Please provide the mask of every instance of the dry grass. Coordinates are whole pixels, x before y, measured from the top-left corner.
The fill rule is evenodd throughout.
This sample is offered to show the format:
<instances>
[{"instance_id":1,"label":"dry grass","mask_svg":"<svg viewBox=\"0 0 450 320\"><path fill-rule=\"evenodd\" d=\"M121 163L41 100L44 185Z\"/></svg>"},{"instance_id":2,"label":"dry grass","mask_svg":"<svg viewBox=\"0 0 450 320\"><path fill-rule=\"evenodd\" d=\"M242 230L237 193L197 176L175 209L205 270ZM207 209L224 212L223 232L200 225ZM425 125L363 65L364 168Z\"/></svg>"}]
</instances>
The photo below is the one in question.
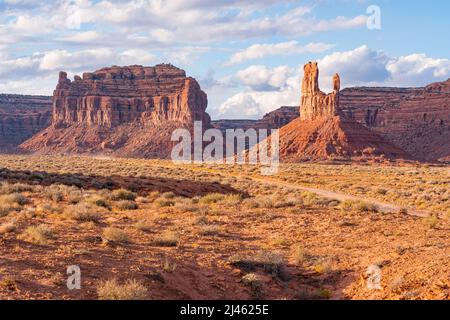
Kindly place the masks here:
<instances>
[{"instance_id":1,"label":"dry grass","mask_svg":"<svg viewBox=\"0 0 450 320\"><path fill-rule=\"evenodd\" d=\"M80 202L79 204L67 206L65 210L65 215L71 219L82 222L98 222L101 218L101 214L102 210L97 206L84 202Z\"/></svg>"},{"instance_id":2,"label":"dry grass","mask_svg":"<svg viewBox=\"0 0 450 320\"><path fill-rule=\"evenodd\" d=\"M126 243L130 242L130 237L128 233L123 230L113 227L108 227L103 230L103 232L102 237L105 242L110 243L110 242L115 243Z\"/></svg>"},{"instance_id":3,"label":"dry grass","mask_svg":"<svg viewBox=\"0 0 450 320\"><path fill-rule=\"evenodd\" d=\"M116 279L105 281L99 284L97 288L98 300L144 300L147 298L148 290L139 282L135 280L127 280L124 284L120 285Z\"/></svg>"},{"instance_id":4,"label":"dry grass","mask_svg":"<svg viewBox=\"0 0 450 320\"><path fill-rule=\"evenodd\" d=\"M54 232L49 226L42 224L41 225L35 226L31 226L29 227L22 233L20 238L31 243L39 245L44 245L48 244L50 239L54 238Z\"/></svg>"},{"instance_id":5,"label":"dry grass","mask_svg":"<svg viewBox=\"0 0 450 320\"><path fill-rule=\"evenodd\" d=\"M167 247L173 247L178 246L179 242L179 235L175 232L167 231L162 234L158 236L153 239L152 243L154 246Z\"/></svg>"}]
</instances>

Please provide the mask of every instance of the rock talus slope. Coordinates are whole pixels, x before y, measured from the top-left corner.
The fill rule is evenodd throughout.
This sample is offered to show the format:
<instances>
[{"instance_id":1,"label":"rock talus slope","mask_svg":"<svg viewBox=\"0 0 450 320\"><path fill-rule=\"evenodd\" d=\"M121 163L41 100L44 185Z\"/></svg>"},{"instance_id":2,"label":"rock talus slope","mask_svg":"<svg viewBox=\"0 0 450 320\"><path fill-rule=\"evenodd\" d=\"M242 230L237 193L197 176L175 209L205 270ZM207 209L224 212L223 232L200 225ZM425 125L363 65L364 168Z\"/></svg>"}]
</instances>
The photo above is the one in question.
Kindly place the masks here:
<instances>
[{"instance_id":1,"label":"rock talus slope","mask_svg":"<svg viewBox=\"0 0 450 320\"><path fill-rule=\"evenodd\" d=\"M207 97L195 79L186 76L184 71L171 65L164 64L153 67L134 66L105 68L91 73L84 73L82 77L76 76L72 82L64 71L60 73L58 84L53 97L52 125L21 145L22 150L42 154L98 154L128 157L165 158L169 157L173 143L170 140L173 130L180 128L192 129L194 121L202 121L206 129L210 124L210 116L205 112L207 105Z\"/></svg>"}]
</instances>

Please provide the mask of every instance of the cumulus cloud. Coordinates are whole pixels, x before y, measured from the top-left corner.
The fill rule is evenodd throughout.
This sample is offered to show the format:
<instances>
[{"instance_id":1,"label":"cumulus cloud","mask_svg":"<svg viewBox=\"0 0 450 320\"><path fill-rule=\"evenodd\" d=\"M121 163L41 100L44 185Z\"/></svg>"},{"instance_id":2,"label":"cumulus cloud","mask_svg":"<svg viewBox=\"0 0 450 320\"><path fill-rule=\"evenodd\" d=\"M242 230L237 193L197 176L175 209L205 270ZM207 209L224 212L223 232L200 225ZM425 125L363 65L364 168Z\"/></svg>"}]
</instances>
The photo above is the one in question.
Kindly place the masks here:
<instances>
[{"instance_id":1,"label":"cumulus cloud","mask_svg":"<svg viewBox=\"0 0 450 320\"><path fill-rule=\"evenodd\" d=\"M272 6L295 1L276 1L268 0L252 2L231 0L211 1L147 1L143 0L115 1L62 0L57 2L43 2L39 6L33 1L33 10L27 9L19 4L15 5L10 3L8 19L5 19L0 38L14 31L16 40L23 39L24 35L32 35L42 39L46 34L54 32L60 34L78 29L95 27L98 32L112 31L124 41L130 33L136 36L148 32L151 39L165 43L179 43L212 42L227 39L246 39L270 35L299 36L324 31L363 27L367 19L366 16L332 18L328 20L319 20L309 15L313 8L301 6L287 7L282 14L267 10ZM92 38L92 44L96 39L88 34L80 34L82 42ZM254 11L262 14L255 15Z\"/></svg>"},{"instance_id":2,"label":"cumulus cloud","mask_svg":"<svg viewBox=\"0 0 450 320\"><path fill-rule=\"evenodd\" d=\"M326 51L332 48L335 45L323 43L310 43L304 46L300 45L298 41L293 40L293 41L284 42L273 44L255 44L243 50L239 51L232 55L230 59L227 63L227 65L232 65L244 62L245 61L259 59L270 56L285 55L291 55L305 53L318 53Z\"/></svg>"},{"instance_id":3,"label":"cumulus cloud","mask_svg":"<svg viewBox=\"0 0 450 320\"><path fill-rule=\"evenodd\" d=\"M284 78L285 71L280 71L286 67L274 68L274 70L279 69L281 74L283 74L282 81L279 82L280 85L278 90L272 90L272 88L268 91L255 90L255 88L250 87L246 90L233 95L230 97L216 109L211 110L212 116L218 118L238 119L247 118L261 118L264 114L274 110L281 106L297 105L300 98L300 81L298 76L298 72L292 69L288 70L291 76Z\"/></svg>"},{"instance_id":4,"label":"cumulus cloud","mask_svg":"<svg viewBox=\"0 0 450 320\"><path fill-rule=\"evenodd\" d=\"M265 66L261 65L255 65L247 68L243 70L237 72L236 79L244 85L249 87L255 91L272 91L279 90L285 87L288 79L292 72L292 70L287 66L282 66L271 69Z\"/></svg>"},{"instance_id":5,"label":"cumulus cloud","mask_svg":"<svg viewBox=\"0 0 450 320\"><path fill-rule=\"evenodd\" d=\"M330 79L334 73L339 72L343 86L421 86L427 85L432 82L444 80L450 77L450 60L446 59L438 59L426 56L425 54L414 54L398 57L391 57L381 51L372 50L368 46L364 45L356 49L344 52L336 52L325 57L319 61L321 77L321 87L328 89L332 88Z\"/></svg>"},{"instance_id":6,"label":"cumulus cloud","mask_svg":"<svg viewBox=\"0 0 450 320\"><path fill-rule=\"evenodd\" d=\"M330 92L332 84L332 76L337 72L341 75L342 87L359 86L394 86L398 87L423 86L433 82L447 80L450 76L450 60L433 58L423 54L414 54L398 57L391 57L381 51L373 50L364 45L353 50L342 52L336 52L326 56L318 61L320 70L320 86L323 91ZM211 113L217 117L238 118L259 118L266 113L274 110L283 105L299 105L300 97L300 80L303 76L303 66L293 69L283 66L271 69L258 64L237 72L234 78L238 80L244 88L227 99Z\"/></svg>"}]
</instances>

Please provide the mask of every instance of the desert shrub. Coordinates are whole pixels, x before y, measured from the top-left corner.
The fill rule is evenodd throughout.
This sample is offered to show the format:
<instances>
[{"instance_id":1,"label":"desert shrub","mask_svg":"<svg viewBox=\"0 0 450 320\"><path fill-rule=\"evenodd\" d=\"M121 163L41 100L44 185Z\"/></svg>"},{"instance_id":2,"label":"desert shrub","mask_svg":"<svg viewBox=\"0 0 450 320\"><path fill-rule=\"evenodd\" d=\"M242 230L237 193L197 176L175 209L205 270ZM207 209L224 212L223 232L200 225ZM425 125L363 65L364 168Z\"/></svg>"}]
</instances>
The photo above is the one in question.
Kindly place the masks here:
<instances>
[{"instance_id":1,"label":"desert shrub","mask_svg":"<svg viewBox=\"0 0 450 320\"><path fill-rule=\"evenodd\" d=\"M170 262L170 261L166 256L164 260L161 265L161 267L165 272L169 273L173 273L176 269L178 264Z\"/></svg>"},{"instance_id":2,"label":"desert shrub","mask_svg":"<svg viewBox=\"0 0 450 320\"><path fill-rule=\"evenodd\" d=\"M117 208L121 210L134 210L138 209L138 206L136 202L127 200L121 200L123 201L119 201L116 205Z\"/></svg>"},{"instance_id":3,"label":"desert shrub","mask_svg":"<svg viewBox=\"0 0 450 320\"><path fill-rule=\"evenodd\" d=\"M249 209L254 209L259 207L259 202L257 201L253 198L248 198L250 199L245 199L243 202L244 206Z\"/></svg>"},{"instance_id":4,"label":"desert shrub","mask_svg":"<svg viewBox=\"0 0 450 320\"><path fill-rule=\"evenodd\" d=\"M230 195L226 195L223 200L224 204L231 206L235 206L241 204L243 200L243 199L242 195L238 194L232 194Z\"/></svg>"},{"instance_id":5,"label":"desert shrub","mask_svg":"<svg viewBox=\"0 0 450 320\"><path fill-rule=\"evenodd\" d=\"M19 193L13 193L11 194L0 196L0 203L13 206L15 205L22 206L30 202L28 198L25 196Z\"/></svg>"},{"instance_id":6,"label":"desert shrub","mask_svg":"<svg viewBox=\"0 0 450 320\"><path fill-rule=\"evenodd\" d=\"M5 183L0 186L0 194L23 193L21 192L32 192L36 189L33 186L25 184L20 183L12 184Z\"/></svg>"},{"instance_id":7,"label":"desert shrub","mask_svg":"<svg viewBox=\"0 0 450 320\"><path fill-rule=\"evenodd\" d=\"M438 226L439 222L439 219L437 215L431 215L431 216L424 218L423 222L426 227L430 229L434 229Z\"/></svg>"},{"instance_id":8,"label":"desert shrub","mask_svg":"<svg viewBox=\"0 0 450 320\"><path fill-rule=\"evenodd\" d=\"M105 208L109 208L109 203L105 197L98 195L94 194L96 195L92 195L85 200L88 203L92 204L96 206Z\"/></svg>"},{"instance_id":9,"label":"desert shrub","mask_svg":"<svg viewBox=\"0 0 450 320\"><path fill-rule=\"evenodd\" d=\"M124 285L120 285L115 278L111 280L105 281L100 283L97 288L97 292L99 300L144 300L147 295L147 289L139 282L135 280L128 280Z\"/></svg>"},{"instance_id":10,"label":"desert shrub","mask_svg":"<svg viewBox=\"0 0 450 320\"><path fill-rule=\"evenodd\" d=\"M14 211L16 211L20 210L17 206L13 206L9 204L0 203L0 217L1 217L5 216Z\"/></svg>"},{"instance_id":11,"label":"desert shrub","mask_svg":"<svg viewBox=\"0 0 450 320\"><path fill-rule=\"evenodd\" d=\"M44 189L44 193L47 198L51 200L56 202L60 202L64 200L64 192L61 185L50 185Z\"/></svg>"},{"instance_id":12,"label":"desert shrub","mask_svg":"<svg viewBox=\"0 0 450 320\"><path fill-rule=\"evenodd\" d=\"M175 202L169 199L163 198L159 198L155 200L154 203L157 207L170 207L175 205Z\"/></svg>"},{"instance_id":13,"label":"desert shrub","mask_svg":"<svg viewBox=\"0 0 450 320\"><path fill-rule=\"evenodd\" d=\"M305 261L305 256L306 256L304 248L301 244L297 244L293 246L292 251L293 257L295 264L299 265L300 267Z\"/></svg>"},{"instance_id":14,"label":"desert shrub","mask_svg":"<svg viewBox=\"0 0 450 320\"><path fill-rule=\"evenodd\" d=\"M346 200L342 202L341 201L340 208L343 210L352 210L362 212L378 212L378 208L376 205L362 201L358 200Z\"/></svg>"},{"instance_id":15,"label":"desert shrub","mask_svg":"<svg viewBox=\"0 0 450 320\"><path fill-rule=\"evenodd\" d=\"M82 201L83 199L83 194L81 190L75 190L67 194L67 201L71 204L76 204Z\"/></svg>"},{"instance_id":16,"label":"desert shrub","mask_svg":"<svg viewBox=\"0 0 450 320\"><path fill-rule=\"evenodd\" d=\"M37 210L45 214L49 213L53 214L58 213L60 213L64 210L60 207L62 206L56 206L50 203L46 202L37 206Z\"/></svg>"},{"instance_id":17,"label":"desert shrub","mask_svg":"<svg viewBox=\"0 0 450 320\"><path fill-rule=\"evenodd\" d=\"M237 254L229 258L230 264L234 266L248 271L252 271L259 267L263 268L267 272L271 273L275 275L279 275L282 271L283 266L284 264L282 256L278 253L264 250L248 255Z\"/></svg>"},{"instance_id":18,"label":"desert shrub","mask_svg":"<svg viewBox=\"0 0 450 320\"><path fill-rule=\"evenodd\" d=\"M315 193L307 191L305 191L301 193L301 198L304 204L309 206L317 204L317 203L319 200L318 196Z\"/></svg>"},{"instance_id":19,"label":"desert shrub","mask_svg":"<svg viewBox=\"0 0 450 320\"><path fill-rule=\"evenodd\" d=\"M294 207L296 204L294 200L279 200L275 202L274 205L275 208L283 208Z\"/></svg>"},{"instance_id":20,"label":"desert shrub","mask_svg":"<svg viewBox=\"0 0 450 320\"><path fill-rule=\"evenodd\" d=\"M207 225L209 222L208 218L204 215L199 215L201 216L196 217L194 220L193 224L196 225Z\"/></svg>"},{"instance_id":21,"label":"desert shrub","mask_svg":"<svg viewBox=\"0 0 450 320\"><path fill-rule=\"evenodd\" d=\"M177 200L175 205L178 210L186 212L195 212L199 210L199 208L193 203L191 199L187 198L179 198L181 199Z\"/></svg>"},{"instance_id":22,"label":"desert shrub","mask_svg":"<svg viewBox=\"0 0 450 320\"><path fill-rule=\"evenodd\" d=\"M140 220L134 224L134 227L138 230L145 232L151 231L152 228L152 224L145 220Z\"/></svg>"},{"instance_id":23,"label":"desert shrub","mask_svg":"<svg viewBox=\"0 0 450 320\"><path fill-rule=\"evenodd\" d=\"M408 214L408 209L403 207L404 208L400 208L399 210L399 214L406 215Z\"/></svg>"},{"instance_id":24,"label":"desert shrub","mask_svg":"<svg viewBox=\"0 0 450 320\"><path fill-rule=\"evenodd\" d=\"M165 192L161 194L160 198L167 199L173 199L175 198L175 194L172 192Z\"/></svg>"},{"instance_id":25,"label":"desert shrub","mask_svg":"<svg viewBox=\"0 0 450 320\"><path fill-rule=\"evenodd\" d=\"M252 295L258 297L261 295L263 287L263 281L257 274L253 273L250 273L242 277L242 281L243 283L251 288Z\"/></svg>"},{"instance_id":26,"label":"desert shrub","mask_svg":"<svg viewBox=\"0 0 450 320\"><path fill-rule=\"evenodd\" d=\"M275 207L274 201L273 201L272 197L260 197L256 200L259 201L259 205L258 206L259 208L263 208L270 209Z\"/></svg>"},{"instance_id":27,"label":"desert shrub","mask_svg":"<svg viewBox=\"0 0 450 320\"><path fill-rule=\"evenodd\" d=\"M215 193L210 193L212 194L208 194L200 198L199 202L203 204L209 204L216 203L223 200L225 196L223 194Z\"/></svg>"},{"instance_id":28,"label":"desert shrub","mask_svg":"<svg viewBox=\"0 0 450 320\"><path fill-rule=\"evenodd\" d=\"M111 199L115 201L124 200L129 200L133 201L135 200L137 196L134 192L122 188L120 189L114 190L111 194Z\"/></svg>"},{"instance_id":29,"label":"desert shrub","mask_svg":"<svg viewBox=\"0 0 450 320\"><path fill-rule=\"evenodd\" d=\"M14 232L16 229L16 225L14 223L10 222L9 223L5 223L0 225L0 235Z\"/></svg>"},{"instance_id":30,"label":"desert shrub","mask_svg":"<svg viewBox=\"0 0 450 320\"><path fill-rule=\"evenodd\" d=\"M177 233L168 231L154 238L152 242L152 245L156 246L165 247L173 247L178 246L179 242L179 236Z\"/></svg>"},{"instance_id":31,"label":"desert shrub","mask_svg":"<svg viewBox=\"0 0 450 320\"><path fill-rule=\"evenodd\" d=\"M28 241L35 244L43 245L47 244L49 240L53 237L54 234L52 229L50 229L47 225L41 224L42 225L28 227L21 236L21 239Z\"/></svg>"},{"instance_id":32,"label":"desert shrub","mask_svg":"<svg viewBox=\"0 0 450 320\"><path fill-rule=\"evenodd\" d=\"M199 234L203 236L216 236L220 235L221 231L219 227L214 225L204 225L200 227Z\"/></svg>"},{"instance_id":33,"label":"desert shrub","mask_svg":"<svg viewBox=\"0 0 450 320\"><path fill-rule=\"evenodd\" d=\"M103 230L103 234L102 237L106 242L123 243L128 243L130 240L128 233L120 229L112 227L108 227Z\"/></svg>"},{"instance_id":34,"label":"desert shrub","mask_svg":"<svg viewBox=\"0 0 450 320\"><path fill-rule=\"evenodd\" d=\"M80 203L66 207L65 212L66 216L74 220L83 222L87 222L91 221L94 222L98 222L101 217L99 212L100 208L89 203L84 202L80 202Z\"/></svg>"}]
</instances>

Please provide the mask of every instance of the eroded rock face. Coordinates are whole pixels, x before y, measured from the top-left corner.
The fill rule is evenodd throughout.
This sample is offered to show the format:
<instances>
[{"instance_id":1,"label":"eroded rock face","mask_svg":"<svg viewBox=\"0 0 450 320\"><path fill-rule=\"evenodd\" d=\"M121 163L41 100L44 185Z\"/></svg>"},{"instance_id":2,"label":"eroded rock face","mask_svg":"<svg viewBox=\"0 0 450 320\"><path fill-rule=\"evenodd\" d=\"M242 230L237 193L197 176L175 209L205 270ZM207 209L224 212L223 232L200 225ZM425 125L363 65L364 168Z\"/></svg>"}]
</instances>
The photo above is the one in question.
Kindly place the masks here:
<instances>
[{"instance_id":1,"label":"eroded rock face","mask_svg":"<svg viewBox=\"0 0 450 320\"><path fill-rule=\"evenodd\" d=\"M409 155L400 148L383 139L380 135L363 126L352 118L345 116L340 107L339 91L340 87L340 78L337 74L332 78L334 91L327 95L320 91L318 81L319 72L317 64L309 62L304 68L304 76L302 84L302 93L300 113L300 117L280 129L280 157L283 161L294 162L309 160L324 160L332 158L358 158L362 159L373 158L408 159Z\"/></svg>"},{"instance_id":2,"label":"eroded rock face","mask_svg":"<svg viewBox=\"0 0 450 320\"><path fill-rule=\"evenodd\" d=\"M195 79L186 76L185 71L170 65L163 64L152 67L137 66L104 68L92 73L84 73L82 77L77 76L73 81L69 80L65 72L60 72L58 84L54 93L53 102L52 125L47 129L21 145L22 150L45 154L107 154L128 157L158 157L165 158L169 156L173 144L170 140L172 131L179 128L192 128L194 121L202 121L206 129L210 124L210 116L205 112L207 105L207 97Z\"/></svg>"},{"instance_id":3,"label":"eroded rock face","mask_svg":"<svg viewBox=\"0 0 450 320\"><path fill-rule=\"evenodd\" d=\"M354 88L344 89L341 93L340 101L343 112L348 116L383 136L387 140L401 147L416 158L420 160L435 160L450 157L450 79L444 82L435 83L423 88Z\"/></svg>"},{"instance_id":4,"label":"eroded rock face","mask_svg":"<svg viewBox=\"0 0 450 320\"><path fill-rule=\"evenodd\" d=\"M105 127L112 127L126 123L136 123L147 124L170 120L190 123L195 120L208 122L209 118L205 112L207 104L207 97L195 79L186 77L185 71L170 65L159 65L155 67L146 67L138 66L105 68L92 73L84 73L82 78L76 77L74 81L69 80L65 72L60 73L58 85L54 93L53 124L57 125L61 124L70 125L74 124L99 125Z\"/></svg>"},{"instance_id":5,"label":"eroded rock face","mask_svg":"<svg viewBox=\"0 0 450 320\"><path fill-rule=\"evenodd\" d=\"M18 145L38 132L50 125L51 121L52 97L40 96L2 94L0 97L0 152L15 152Z\"/></svg>"},{"instance_id":6,"label":"eroded rock face","mask_svg":"<svg viewBox=\"0 0 450 320\"><path fill-rule=\"evenodd\" d=\"M304 67L304 77L302 83L302 93L300 109L300 114L301 120L313 120L320 117L334 116L338 114L340 83L340 78L337 73L333 78L333 85L334 91L328 95L319 90L319 71L317 62L309 62Z\"/></svg>"}]
</instances>

